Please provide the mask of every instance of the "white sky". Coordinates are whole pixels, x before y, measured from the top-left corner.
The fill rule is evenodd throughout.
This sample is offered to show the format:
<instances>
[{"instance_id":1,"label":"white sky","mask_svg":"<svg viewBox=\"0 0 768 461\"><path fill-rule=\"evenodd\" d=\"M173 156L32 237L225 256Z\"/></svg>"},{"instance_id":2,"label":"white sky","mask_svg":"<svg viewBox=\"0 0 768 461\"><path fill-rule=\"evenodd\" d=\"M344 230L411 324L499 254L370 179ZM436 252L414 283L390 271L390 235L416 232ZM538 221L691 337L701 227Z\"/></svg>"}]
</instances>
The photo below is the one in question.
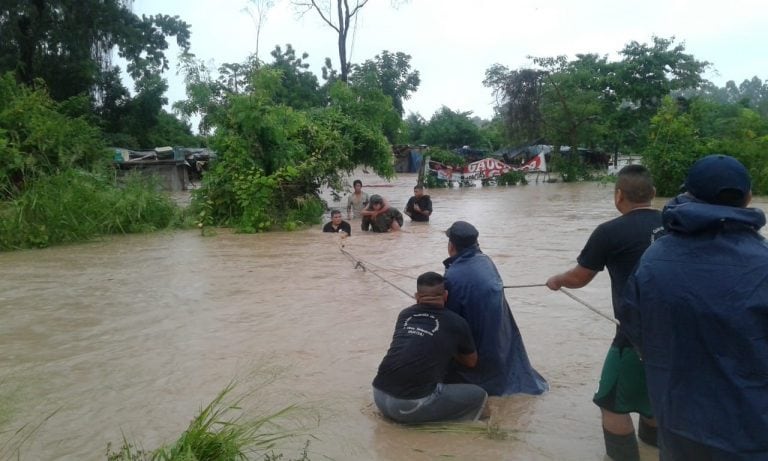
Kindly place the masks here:
<instances>
[{"instance_id":1,"label":"white sky","mask_svg":"<svg viewBox=\"0 0 768 461\"><path fill-rule=\"evenodd\" d=\"M768 80L768 0L647 0L641 1L615 0L411 0L394 9L389 0L371 0L359 14L356 30L348 44L352 63L361 62L385 50L410 54L412 67L420 72L421 86L405 104L406 112L418 112L427 119L443 105L457 111L470 111L485 119L493 115L493 101L490 90L482 85L486 69L496 62L513 69L530 66L529 56L567 55L571 59L578 53L595 53L617 59L616 53L631 41L650 43L652 35L668 38L672 36L685 43L687 52L714 65L705 77L722 87L729 79L739 83L754 76ZM191 51L214 68L225 62L241 62L255 50L256 26L243 8L251 4L246 0L134 0L134 13L178 15L191 26ZM335 32L322 22L313 11L298 19L288 0L276 0L262 28L259 55L262 60L271 61L269 53L277 45L291 44L298 53L308 52L311 69L319 76L324 57L331 57L335 69L339 68ZM170 86L168 96L171 102L185 98L182 77L176 76L175 60L166 76ZM175 57L179 50L175 46L168 52Z\"/></svg>"}]
</instances>

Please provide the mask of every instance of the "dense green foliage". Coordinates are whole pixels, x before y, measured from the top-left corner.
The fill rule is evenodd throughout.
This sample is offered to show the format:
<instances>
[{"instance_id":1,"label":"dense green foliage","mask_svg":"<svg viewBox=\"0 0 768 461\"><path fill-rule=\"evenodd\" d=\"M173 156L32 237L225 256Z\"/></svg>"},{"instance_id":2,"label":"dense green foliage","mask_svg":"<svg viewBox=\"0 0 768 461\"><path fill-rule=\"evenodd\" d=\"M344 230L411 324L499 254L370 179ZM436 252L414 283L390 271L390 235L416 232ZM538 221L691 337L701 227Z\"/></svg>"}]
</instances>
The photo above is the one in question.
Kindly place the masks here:
<instances>
[{"instance_id":1,"label":"dense green foliage","mask_svg":"<svg viewBox=\"0 0 768 461\"><path fill-rule=\"evenodd\" d=\"M0 202L0 251L45 246L83 241L105 234L143 232L166 228L182 219L175 205L166 195L157 192L157 185L150 179L138 175L129 177L119 189L115 187L113 175L106 171L102 174L88 173L79 169L67 169L59 173L41 176L27 188L12 199Z\"/></svg>"},{"instance_id":2,"label":"dense green foliage","mask_svg":"<svg viewBox=\"0 0 768 461\"><path fill-rule=\"evenodd\" d=\"M349 172L358 165L367 165L385 177L393 174L391 149L383 133L388 124L398 121L390 100L378 90L365 87L359 88L339 82L332 85L329 92L330 104L326 107L300 111L280 102L282 72L268 68L255 70L247 94L229 96L221 113L212 142L219 155L215 167L206 175L202 188L196 192L193 204L203 225L229 225L246 232L264 231L278 225L288 229L317 222L326 206L319 201L318 192L322 185L339 190L343 173Z\"/></svg>"},{"instance_id":3,"label":"dense green foliage","mask_svg":"<svg viewBox=\"0 0 768 461\"><path fill-rule=\"evenodd\" d=\"M192 133L177 121L174 130L169 130L169 114L161 115L167 83L159 76L169 67L165 51L168 47L167 37L174 37L181 50L189 49L189 26L178 18L160 14L140 17L134 14L120 0L49 0L45 1L3 0L0 5L0 73L13 72L16 80L30 87L46 87L54 101L63 102L73 98L85 98L86 104L78 104L76 116L89 116L93 125L101 127L109 143L129 148L151 148L158 141L171 145L180 140L188 141ZM127 62L127 71L135 83L134 96L123 86L120 68L111 64L110 54L114 48ZM159 135L170 135L180 129L185 137L169 139L158 139ZM159 126L161 117L165 126Z\"/></svg>"},{"instance_id":4,"label":"dense green foliage","mask_svg":"<svg viewBox=\"0 0 768 461\"><path fill-rule=\"evenodd\" d=\"M695 100L689 104L666 97L659 112L653 117L651 125L651 141L644 153L644 161L652 171L659 194L669 196L677 193L688 169L699 157L712 154L727 154L739 159L750 171L753 181L753 193L760 195L768 194L768 119L762 117L754 110L738 105L721 105L701 100Z\"/></svg>"},{"instance_id":5,"label":"dense green foliage","mask_svg":"<svg viewBox=\"0 0 768 461\"><path fill-rule=\"evenodd\" d=\"M376 55L374 59L368 60L359 65L354 66L350 81L359 86L363 81L371 76L375 79L376 85L383 93L391 98L394 107L400 118L404 114L403 101L409 98L410 94L416 91L420 83L420 79L418 70L411 71L410 61L411 56L401 52L394 53L384 50L380 55Z\"/></svg>"},{"instance_id":6,"label":"dense green foliage","mask_svg":"<svg viewBox=\"0 0 768 461\"><path fill-rule=\"evenodd\" d=\"M466 165L466 158L452 151L436 147L432 147L426 153L430 158L430 160L439 162L445 165L456 167L462 167Z\"/></svg>"},{"instance_id":7,"label":"dense green foliage","mask_svg":"<svg viewBox=\"0 0 768 461\"><path fill-rule=\"evenodd\" d=\"M91 126L83 117L73 118L62 113L62 105L52 100L44 89L32 89L16 83L12 74L8 73L0 77L0 199L12 197L24 189L25 184L32 182L37 178L67 168L86 168L108 158L99 130Z\"/></svg>"},{"instance_id":8,"label":"dense green foliage","mask_svg":"<svg viewBox=\"0 0 768 461\"><path fill-rule=\"evenodd\" d=\"M116 184L114 173L109 165L112 156L105 147L100 131L83 117L68 116L66 112L77 99L70 99L67 104L54 102L43 88L33 89L16 83L11 73L0 78L0 250L39 247L85 240L104 234L139 232L164 228L180 221L181 217L174 203L164 194L158 192L157 184L150 179L139 177L130 177L120 185Z\"/></svg>"},{"instance_id":9,"label":"dense green foliage","mask_svg":"<svg viewBox=\"0 0 768 461\"><path fill-rule=\"evenodd\" d=\"M491 121L483 120L473 115L471 111L461 112L454 111L446 107L442 107L427 121L418 113L411 113L403 122L403 134L402 138L410 144L419 145L423 144L438 147L442 149L456 149L468 146L494 152L506 144L504 129L500 116Z\"/></svg>"},{"instance_id":10,"label":"dense green foliage","mask_svg":"<svg viewBox=\"0 0 768 461\"><path fill-rule=\"evenodd\" d=\"M606 56L579 54L571 61L563 56L552 58L533 58L534 68L510 70L498 63L487 70L484 84L492 89L497 99L497 111L503 118L508 139L513 143L523 144L532 142L552 144L557 152L560 146L569 146L573 152L580 147L611 153L642 153L658 182L660 194L673 194L683 180L688 167L700 156L719 152L733 155L749 166L755 179L755 193L766 193L763 183L768 162L765 146L765 126L768 113L768 86L755 77L737 86L731 81L721 90L701 77L709 65L686 53L683 44L674 44L674 40L654 37L651 44L629 43L619 53L621 60L610 62ZM590 172L577 155L559 156L556 152L550 164L566 181L590 178ZM670 96L680 97L679 102L665 101Z\"/></svg>"}]
</instances>

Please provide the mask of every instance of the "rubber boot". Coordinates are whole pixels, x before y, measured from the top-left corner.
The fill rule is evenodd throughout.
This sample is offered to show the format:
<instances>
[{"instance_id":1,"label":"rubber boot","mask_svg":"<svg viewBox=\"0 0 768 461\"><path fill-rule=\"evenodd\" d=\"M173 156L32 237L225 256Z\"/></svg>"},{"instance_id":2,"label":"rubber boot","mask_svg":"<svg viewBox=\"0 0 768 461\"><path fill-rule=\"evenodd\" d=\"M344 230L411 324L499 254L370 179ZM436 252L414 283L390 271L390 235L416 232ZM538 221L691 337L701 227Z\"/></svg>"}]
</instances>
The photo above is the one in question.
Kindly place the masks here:
<instances>
[{"instance_id":1,"label":"rubber boot","mask_svg":"<svg viewBox=\"0 0 768 461\"><path fill-rule=\"evenodd\" d=\"M604 438L607 456L614 461L640 461L638 443L634 433L623 435L614 434L607 431L603 427Z\"/></svg>"},{"instance_id":2,"label":"rubber boot","mask_svg":"<svg viewBox=\"0 0 768 461\"><path fill-rule=\"evenodd\" d=\"M657 432L657 428L650 425L641 418L640 418L638 430L638 436L640 440L649 445L656 447L658 447Z\"/></svg>"}]
</instances>

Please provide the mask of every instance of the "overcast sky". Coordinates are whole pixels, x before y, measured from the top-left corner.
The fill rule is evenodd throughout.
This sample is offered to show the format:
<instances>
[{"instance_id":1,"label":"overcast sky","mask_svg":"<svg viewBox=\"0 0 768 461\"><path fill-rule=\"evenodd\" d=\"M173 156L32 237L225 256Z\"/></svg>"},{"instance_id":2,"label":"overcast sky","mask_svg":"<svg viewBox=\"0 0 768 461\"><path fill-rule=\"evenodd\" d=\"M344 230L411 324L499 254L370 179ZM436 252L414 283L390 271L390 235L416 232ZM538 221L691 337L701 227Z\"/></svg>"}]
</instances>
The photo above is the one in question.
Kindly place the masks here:
<instances>
[{"instance_id":1,"label":"overcast sky","mask_svg":"<svg viewBox=\"0 0 768 461\"><path fill-rule=\"evenodd\" d=\"M411 0L393 9L390 0L372 0L362 9L348 43L350 61L359 63L385 50L410 54L412 67L420 72L421 86L405 104L406 112L418 112L427 119L443 105L457 111L470 111L485 119L493 115L493 101L490 90L481 85L486 69L496 62L513 69L530 66L529 56L567 55L571 59L578 53L595 53L617 59L617 52L631 41L650 43L653 35L668 38L675 35L697 59L712 62L713 68L705 77L722 87L729 79L739 83L754 76L768 80L768 0L646 0L642 1L602 0ZM159 14L177 15L191 25L191 52L217 67L224 62L241 62L255 50L256 28L252 19L243 9L251 4L246 0L134 0L133 10L137 14ZM259 55L262 60L271 61L269 53L277 45L291 44L297 52L308 52L311 69L319 75L325 57L331 57L335 68L339 68L335 32L322 22L313 11L299 18L288 0L276 0L262 27ZM175 59L173 67L166 75L170 85L168 96L171 102L185 98L182 77L176 76ZM168 53L175 57L179 50L175 47Z\"/></svg>"}]
</instances>

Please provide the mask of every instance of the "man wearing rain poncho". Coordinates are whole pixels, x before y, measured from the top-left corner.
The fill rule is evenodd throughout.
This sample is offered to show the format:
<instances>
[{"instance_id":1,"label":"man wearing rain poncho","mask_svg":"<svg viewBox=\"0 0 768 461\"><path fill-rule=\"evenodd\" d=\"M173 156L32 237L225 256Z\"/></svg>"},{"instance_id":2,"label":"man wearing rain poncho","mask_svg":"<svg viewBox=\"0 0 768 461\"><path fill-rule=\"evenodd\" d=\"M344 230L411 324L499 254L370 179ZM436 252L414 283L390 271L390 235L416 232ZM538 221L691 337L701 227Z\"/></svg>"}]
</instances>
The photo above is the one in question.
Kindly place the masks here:
<instances>
[{"instance_id":1,"label":"man wearing rain poncho","mask_svg":"<svg viewBox=\"0 0 768 461\"><path fill-rule=\"evenodd\" d=\"M479 385L490 395L499 396L517 393L540 394L549 389L546 380L531 366L519 331L504 294L502 280L494 264L488 256L482 253L477 243L478 231L473 225L463 221L457 221L447 230L449 258L445 260L445 283L448 294L447 308L461 315L469 324L477 347L478 363L474 369L458 368L446 378L446 382L465 382Z\"/></svg>"}]
</instances>

